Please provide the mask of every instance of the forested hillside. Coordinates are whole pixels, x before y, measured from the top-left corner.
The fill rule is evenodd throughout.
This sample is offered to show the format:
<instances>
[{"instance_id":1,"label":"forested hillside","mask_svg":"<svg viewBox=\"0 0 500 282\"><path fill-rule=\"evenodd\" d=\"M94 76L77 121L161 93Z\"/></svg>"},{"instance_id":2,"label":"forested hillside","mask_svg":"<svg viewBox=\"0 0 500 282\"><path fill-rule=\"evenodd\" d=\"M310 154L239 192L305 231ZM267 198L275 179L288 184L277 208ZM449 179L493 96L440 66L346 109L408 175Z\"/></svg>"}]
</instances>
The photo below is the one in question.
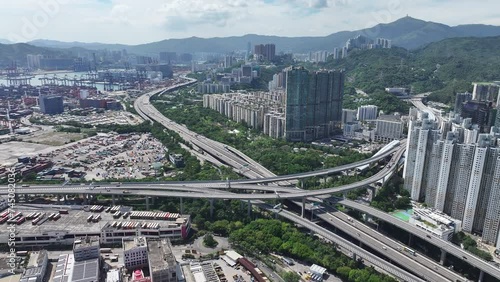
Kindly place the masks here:
<instances>
[{"instance_id":1,"label":"forested hillside","mask_svg":"<svg viewBox=\"0 0 500 282\"><path fill-rule=\"evenodd\" d=\"M430 44L423 48L411 51L400 48L357 51L352 52L349 57L341 60L330 60L324 67L331 68L343 68L347 70L348 84L361 89L369 94L382 91L386 87L411 87L414 93L433 92L429 99L446 103L451 103L454 99L454 92L471 91L472 87L471 83L477 81L489 81L500 80L500 37L488 37L486 38L453 38Z\"/></svg>"}]
</instances>

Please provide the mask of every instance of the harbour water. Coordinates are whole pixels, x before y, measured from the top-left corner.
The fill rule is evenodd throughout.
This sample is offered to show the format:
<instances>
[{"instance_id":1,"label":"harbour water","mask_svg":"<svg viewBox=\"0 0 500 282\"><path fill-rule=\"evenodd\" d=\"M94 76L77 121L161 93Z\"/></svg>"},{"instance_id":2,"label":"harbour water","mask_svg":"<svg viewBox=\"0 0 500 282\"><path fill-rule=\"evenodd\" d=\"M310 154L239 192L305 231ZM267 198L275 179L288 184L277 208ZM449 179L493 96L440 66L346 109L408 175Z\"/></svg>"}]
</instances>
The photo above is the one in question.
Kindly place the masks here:
<instances>
[{"instance_id":1,"label":"harbour water","mask_svg":"<svg viewBox=\"0 0 500 282\"><path fill-rule=\"evenodd\" d=\"M61 79L65 79L65 78L70 80L75 79L84 79L86 74L88 73L84 72L72 72L68 71L70 72L52 72L40 73L32 75L33 78L31 78L29 84L33 86L40 86L43 84L42 79L45 78L53 79L54 78ZM7 80L5 76L0 76L0 85L9 85ZM96 88L101 91L105 90L104 89L104 84L102 83L96 83Z\"/></svg>"}]
</instances>

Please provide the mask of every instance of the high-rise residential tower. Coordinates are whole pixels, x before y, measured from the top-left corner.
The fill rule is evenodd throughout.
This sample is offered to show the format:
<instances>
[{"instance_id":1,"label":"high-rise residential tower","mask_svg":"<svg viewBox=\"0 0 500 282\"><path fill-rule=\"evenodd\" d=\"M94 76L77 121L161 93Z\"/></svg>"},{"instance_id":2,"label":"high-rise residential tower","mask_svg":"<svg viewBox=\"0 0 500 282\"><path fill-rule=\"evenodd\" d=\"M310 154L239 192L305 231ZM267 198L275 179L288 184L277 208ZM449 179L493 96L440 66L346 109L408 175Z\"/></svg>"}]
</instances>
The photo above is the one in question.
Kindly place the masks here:
<instances>
[{"instance_id":1,"label":"high-rise residential tower","mask_svg":"<svg viewBox=\"0 0 500 282\"><path fill-rule=\"evenodd\" d=\"M340 127L342 116L342 103L343 95L344 75L343 71L326 71L310 72L302 67L292 67L285 70L286 74L286 109L285 113L286 119L285 135L287 140L292 141L311 141L320 138L328 137L335 129Z\"/></svg>"}]
</instances>

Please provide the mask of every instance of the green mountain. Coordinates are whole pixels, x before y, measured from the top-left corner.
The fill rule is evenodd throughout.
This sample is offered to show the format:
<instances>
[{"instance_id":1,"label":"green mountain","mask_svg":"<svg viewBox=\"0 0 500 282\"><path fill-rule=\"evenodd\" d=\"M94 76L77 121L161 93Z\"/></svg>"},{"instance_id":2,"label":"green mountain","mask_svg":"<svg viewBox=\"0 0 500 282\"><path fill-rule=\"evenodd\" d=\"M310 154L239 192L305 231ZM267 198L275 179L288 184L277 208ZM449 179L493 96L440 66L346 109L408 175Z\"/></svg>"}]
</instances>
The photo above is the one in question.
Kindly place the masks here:
<instances>
[{"instance_id":1,"label":"green mountain","mask_svg":"<svg viewBox=\"0 0 500 282\"><path fill-rule=\"evenodd\" d=\"M277 51L304 53L321 50L331 50L335 47L343 47L348 39L361 35L374 39L380 37L393 40L393 45L409 49L419 48L428 44L448 38L473 36L477 37L494 36L500 36L500 27L484 25L464 25L452 27L443 24L425 21L409 17L405 17L391 23L385 24L379 24L370 28L353 31L342 31L322 37L290 37L266 36L251 34L242 36L207 38L192 37L183 39L170 39L151 43L132 46L128 45L73 42L63 42L48 40L36 40L29 43L37 46L59 48L80 47L90 49L103 49L118 50L125 49L130 52L138 54L158 55L161 51L171 51L181 53L207 52L212 53L224 53L236 50L246 50L249 41L252 45L264 43L272 43L276 44Z\"/></svg>"},{"instance_id":2,"label":"green mountain","mask_svg":"<svg viewBox=\"0 0 500 282\"><path fill-rule=\"evenodd\" d=\"M52 55L56 56L60 54L60 51L44 48L39 47L23 43L19 43L17 44L0 44L0 67L4 68L5 67L9 66L14 62L22 62L23 66L26 62L26 54L33 54Z\"/></svg>"},{"instance_id":3,"label":"green mountain","mask_svg":"<svg viewBox=\"0 0 500 282\"><path fill-rule=\"evenodd\" d=\"M356 88L360 88L369 93L380 91L387 87L411 87L414 93L433 92L429 98L440 102L449 103L454 102L454 92L472 91L471 83L475 81L491 81L500 80L500 48L500 37L494 37L478 38L469 37L465 38L452 38L433 43L418 49L409 51L401 48L368 50L364 51L353 51L348 58L336 61L331 60L324 65L328 68L346 68L349 83Z\"/></svg>"}]
</instances>

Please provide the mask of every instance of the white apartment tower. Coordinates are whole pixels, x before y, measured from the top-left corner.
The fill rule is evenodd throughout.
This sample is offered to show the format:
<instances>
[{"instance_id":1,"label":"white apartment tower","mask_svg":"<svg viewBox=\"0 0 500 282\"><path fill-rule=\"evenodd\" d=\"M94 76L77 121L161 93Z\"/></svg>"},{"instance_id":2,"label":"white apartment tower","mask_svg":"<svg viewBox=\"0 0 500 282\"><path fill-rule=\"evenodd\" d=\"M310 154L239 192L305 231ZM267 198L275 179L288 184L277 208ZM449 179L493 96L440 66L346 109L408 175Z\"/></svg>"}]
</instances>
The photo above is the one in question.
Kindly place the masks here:
<instances>
[{"instance_id":1,"label":"white apartment tower","mask_svg":"<svg viewBox=\"0 0 500 282\"><path fill-rule=\"evenodd\" d=\"M482 234L483 242L500 246L500 204L500 148L496 147L497 138L493 135L487 134L478 134L476 143L463 137L463 127L457 127L447 133L445 140L440 140L440 133L424 115L421 121L410 121L410 125L404 173L405 186L410 192L412 199L417 201L424 200L428 205L461 221L463 230L467 232Z\"/></svg>"},{"instance_id":2,"label":"white apartment tower","mask_svg":"<svg viewBox=\"0 0 500 282\"><path fill-rule=\"evenodd\" d=\"M377 118L378 108L377 106L371 105L363 105L365 106L358 107L357 119L360 121L370 120L374 120Z\"/></svg>"}]
</instances>

